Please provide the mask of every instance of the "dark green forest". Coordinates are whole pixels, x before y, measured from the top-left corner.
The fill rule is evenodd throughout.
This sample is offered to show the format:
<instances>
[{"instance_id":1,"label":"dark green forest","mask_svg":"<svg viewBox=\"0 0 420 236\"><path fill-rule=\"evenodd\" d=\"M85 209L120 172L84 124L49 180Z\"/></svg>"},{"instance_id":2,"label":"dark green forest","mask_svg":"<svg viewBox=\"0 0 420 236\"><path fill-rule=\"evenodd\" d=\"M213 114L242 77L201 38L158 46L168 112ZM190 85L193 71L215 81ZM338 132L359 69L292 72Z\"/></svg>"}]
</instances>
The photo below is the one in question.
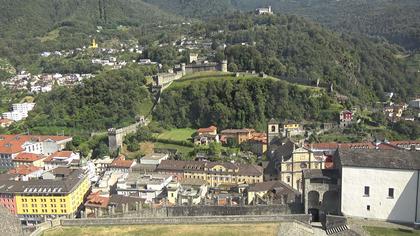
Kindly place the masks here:
<instances>
[{"instance_id":1,"label":"dark green forest","mask_svg":"<svg viewBox=\"0 0 420 236\"><path fill-rule=\"evenodd\" d=\"M420 89L420 77L418 73L407 71L405 60L400 58L402 51L395 47L380 41L376 42L363 37L356 37L349 35L332 32L323 28L319 25L308 21L300 17L279 15L271 16L254 16L250 14L237 13L203 24L203 30L213 37L215 43L228 42L229 46L223 51L229 63L229 69L234 72L247 70L252 71L263 72L293 81L311 81L315 83L318 79L325 85L333 84L336 90L351 97L356 101L364 103L374 101L382 97L384 92L396 92L400 98L406 98L418 94Z\"/></svg>"},{"instance_id":2,"label":"dark green forest","mask_svg":"<svg viewBox=\"0 0 420 236\"><path fill-rule=\"evenodd\" d=\"M265 130L265 122L269 119L273 117L285 119L308 120L318 119L326 121L332 119L336 115L333 111L329 110L332 100L325 94L318 94L318 96L314 96L313 90L291 85L283 81L277 80L257 78L210 79L199 79L191 82L184 86L177 86L167 90L162 94L161 101L153 114L156 119L166 126L179 127L206 127L210 125L217 125L220 129L229 128L254 127L261 130Z\"/></svg>"},{"instance_id":3,"label":"dark green forest","mask_svg":"<svg viewBox=\"0 0 420 236\"><path fill-rule=\"evenodd\" d=\"M252 11L259 7L266 7L271 5L275 13L302 16L308 19L316 21L334 30L378 37L383 37L392 42L411 50L420 48L420 13L420 1L416 0L355 0L347 1L325 0L219 0L215 1L199 0L144 0L152 4L154 4L167 11L189 17L204 18L208 18L215 15L213 9L217 9L217 15L222 15L226 13L231 13L237 10L248 11Z\"/></svg>"},{"instance_id":4,"label":"dark green forest","mask_svg":"<svg viewBox=\"0 0 420 236\"><path fill-rule=\"evenodd\" d=\"M145 85L145 75L151 75L156 69L136 66L132 66L121 69L103 73L94 78L86 79L84 83L73 88L60 87L55 89L50 93L42 94L37 97L37 105L31 115L27 120L25 125L30 128L37 127L64 127L82 130L87 132L101 130L112 127L119 127L133 123L145 104L149 104L152 98Z\"/></svg>"}]
</instances>

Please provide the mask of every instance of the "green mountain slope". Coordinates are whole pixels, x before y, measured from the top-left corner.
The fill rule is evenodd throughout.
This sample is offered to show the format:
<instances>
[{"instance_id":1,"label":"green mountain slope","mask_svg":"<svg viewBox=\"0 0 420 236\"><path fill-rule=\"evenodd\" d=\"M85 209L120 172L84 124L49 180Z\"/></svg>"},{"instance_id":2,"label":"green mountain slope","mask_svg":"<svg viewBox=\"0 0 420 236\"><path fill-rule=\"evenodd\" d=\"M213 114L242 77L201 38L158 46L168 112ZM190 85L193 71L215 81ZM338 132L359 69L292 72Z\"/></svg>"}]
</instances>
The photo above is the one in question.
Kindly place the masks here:
<instances>
[{"instance_id":1,"label":"green mountain slope","mask_svg":"<svg viewBox=\"0 0 420 236\"><path fill-rule=\"evenodd\" d=\"M266 121L272 117L294 119L299 120L306 119L327 120L331 119L336 115L331 108L332 101L323 91L290 84L276 79L252 77L239 78L231 77L213 77L208 78L199 78L176 83L163 92L161 100L154 113L154 117L164 125L179 127L206 127L210 125L216 125L221 129L230 128L253 127L264 131Z\"/></svg>"},{"instance_id":2,"label":"green mountain slope","mask_svg":"<svg viewBox=\"0 0 420 236\"><path fill-rule=\"evenodd\" d=\"M316 24L295 16L284 16L280 15L268 16L255 16L251 14L236 14L220 18L214 21L206 22L206 31L213 35L213 41L221 43L227 42L230 46L225 49L225 54L229 62L229 67L233 71L255 70L284 78L314 81L318 80L326 85L333 84L336 91L350 96L357 100L365 102L375 100L386 92L392 91L397 93L400 98L405 98L418 94L420 87L420 74L406 70L405 60L400 55L401 51L389 44L377 42L361 37L353 37L332 32Z\"/></svg>"},{"instance_id":3,"label":"green mountain slope","mask_svg":"<svg viewBox=\"0 0 420 236\"><path fill-rule=\"evenodd\" d=\"M236 10L248 11L252 11L256 8L263 7L271 5L276 13L280 13L301 16L318 22L327 26L331 29L340 31L364 34L383 37L394 43L401 45L408 49L416 49L420 48L420 10L420 1L416 0L354 0L348 1L326 0L217 0L213 1L203 0L195 0L191 1L179 0L144 0L176 14L179 14L190 17L208 17L210 14L209 8L213 8L217 9L217 14L213 14L213 16L219 15Z\"/></svg>"},{"instance_id":4,"label":"green mountain slope","mask_svg":"<svg viewBox=\"0 0 420 236\"><path fill-rule=\"evenodd\" d=\"M85 32L94 32L97 25L103 26L122 25L136 25L175 21L180 18L174 16L140 0L0 0L0 38L11 37L15 38L20 37L42 36L56 27L76 27L78 31Z\"/></svg>"}]
</instances>

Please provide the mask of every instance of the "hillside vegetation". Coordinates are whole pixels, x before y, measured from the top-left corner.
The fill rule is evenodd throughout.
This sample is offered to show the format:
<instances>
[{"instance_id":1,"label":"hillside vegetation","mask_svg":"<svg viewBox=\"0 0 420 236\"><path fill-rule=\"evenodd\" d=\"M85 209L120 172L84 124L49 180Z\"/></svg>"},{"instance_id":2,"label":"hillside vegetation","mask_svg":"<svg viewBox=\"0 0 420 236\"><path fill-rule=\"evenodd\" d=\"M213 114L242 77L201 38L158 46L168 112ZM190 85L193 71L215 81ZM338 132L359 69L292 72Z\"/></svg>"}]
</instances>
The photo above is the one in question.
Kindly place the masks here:
<instances>
[{"instance_id":1,"label":"hillside vegetation","mask_svg":"<svg viewBox=\"0 0 420 236\"><path fill-rule=\"evenodd\" d=\"M335 111L329 110L332 103L331 99L321 91L303 88L280 80L266 79L254 77L234 78L223 78L217 77L208 79L203 78L186 82L181 82L177 85L176 83L163 92L161 100L154 113L154 117L163 124L167 126L178 127L206 127L210 125L216 125L220 128L230 128L253 127L261 130L265 130L265 123L270 117L295 119L299 120L308 119L328 120L336 115Z\"/></svg>"},{"instance_id":2,"label":"hillside vegetation","mask_svg":"<svg viewBox=\"0 0 420 236\"><path fill-rule=\"evenodd\" d=\"M37 105L25 123L29 128L40 127L65 127L89 131L97 131L112 127L119 127L133 123L137 115L146 115L150 111L151 97L147 89L144 85L145 81L145 75L149 75L154 72L150 68L137 67L129 67L119 70L103 73L94 78L86 79L83 84L72 88L60 87L49 93L39 95L37 98ZM149 106L149 110L144 108L143 106Z\"/></svg>"},{"instance_id":3,"label":"hillside vegetation","mask_svg":"<svg viewBox=\"0 0 420 236\"><path fill-rule=\"evenodd\" d=\"M314 83L318 80L327 88L331 83L335 90L350 97L354 102L372 102L383 96L384 92L395 92L400 99L416 95L420 92L420 75L406 68L406 59L397 55L403 53L397 48L385 43L372 41L363 37L354 37L329 31L319 25L298 17L281 15L269 16L255 16L251 14L238 13L229 15L207 23L203 25L205 33L212 35L214 43L221 44L228 41L229 46L224 50L224 54L228 60L230 71L254 70L258 72L263 72L293 81L306 81Z\"/></svg>"},{"instance_id":4,"label":"hillside vegetation","mask_svg":"<svg viewBox=\"0 0 420 236\"><path fill-rule=\"evenodd\" d=\"M207 18L213 12L209 12L209 5L217 10L218 15L232 12L236 10L251 11L259 7L265 7L271 5L276 13L303 16L309 19L323 24L331 29L346 32L384 37L390 41L398 44L408 49L420 49L420 13L420 1L416 0L355 0L347 1L325 0L220 0L216 1L198 0L189 1L179 0L145 0L173 13L189 17Z\"/></svg>"},{"instance_id":5,"label":"hillside vegetation","mask_svg":"<svg viewBox=\"0 0 420 236\"><path fill-rule=\"evenodd\" d=\"M0 38L6 38L11 37L15 38L22 37L42 36L56 28L75 28L79 32L91 33L95 31L97 26L135 25L168 22L179 19L173 15L166 13L151 5L139 0L37 0L1 0L0 9Z\"/></svg>"}]
</instances>

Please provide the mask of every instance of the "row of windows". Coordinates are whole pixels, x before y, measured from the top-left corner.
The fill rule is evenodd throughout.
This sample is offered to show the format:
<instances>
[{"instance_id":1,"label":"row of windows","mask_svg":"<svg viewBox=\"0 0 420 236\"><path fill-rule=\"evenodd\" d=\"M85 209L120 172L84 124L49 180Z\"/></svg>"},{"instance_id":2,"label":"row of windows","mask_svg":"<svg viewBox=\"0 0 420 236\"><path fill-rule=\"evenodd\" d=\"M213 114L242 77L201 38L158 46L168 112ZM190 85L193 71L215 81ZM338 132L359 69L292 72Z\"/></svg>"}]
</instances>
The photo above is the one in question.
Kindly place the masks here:
<instances>
[{"instance_id":1,"label":"row of windows","mask_svg":"<svg viewBox=\"0 0 420 236\"><path fill-rule=\"evenodd\" d=\"M370 188L369 186L365 186L364 189L364 195L365 197L369 197L370 195ZM394 188L388 188L388 198L394 198Z\"/></svg>"},{"instance_id":2,"label":"row of windows","mask_svg":"<svg viewBox=\"0 0 420 236\"><path fill-rule=\"evenodd\" d=\"M39 206L36 204L31 204L31 207L35 208ZM61 209L62 208L66 208L66 204L60 204ZM47 204L40 204L40 207L47 207ZM50 207L57 207L57 204L50 204ZM22 204L22 207L27 207L30 205L26 204Z\"/></svg>"},{"instance_id":3,"label":"row of windows","mask_svg":"<svg viewBox=\"0 0 420 236\"><path fill-rule=\"evenodd\" d=\"M48 213L48 210L46 209L41 209L41 211L38 211L38 209L32 209L31 211L28 209L23 209L22 211L25 213L30 213L28 212L35 213ZM60 212L63 213L67 213L67 210L66 209L62 209L59 211L55 210L57 209L52 209L51 212L54 213Z\"/></svg>"},{"instance_id":4,"label":"row of windows","mask_svg":"<svg viewBox=\"0 0 420 236\"><path fill-rule=\"evenodd\" d=\"M57 202L57 199L55 198L50 198L49 202ZM31 197L30 202L37 202L37 199L36 198L32 198ZM47 202L47 199L43 198L39 199L40 202ZM61 198L62 199L58 199L60 203L61 202L66 202L66 200ZM27 198L23 198L22 201L23 202L28 202L28 199Z\"/></svg>"}]
</instances>

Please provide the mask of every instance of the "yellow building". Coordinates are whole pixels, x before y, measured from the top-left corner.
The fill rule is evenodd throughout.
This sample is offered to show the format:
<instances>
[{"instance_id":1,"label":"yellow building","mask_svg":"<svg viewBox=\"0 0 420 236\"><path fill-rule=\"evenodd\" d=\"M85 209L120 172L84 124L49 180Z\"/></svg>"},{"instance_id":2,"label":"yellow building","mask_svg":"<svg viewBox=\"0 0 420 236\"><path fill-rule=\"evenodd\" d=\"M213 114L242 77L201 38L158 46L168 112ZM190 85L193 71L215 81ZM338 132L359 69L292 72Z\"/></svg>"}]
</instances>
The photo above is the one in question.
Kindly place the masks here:
<instances>
[{"instance_id":1,"label":"yellow building","mask_svg":"<svg viewBox=\"0 0 420 236\"><path fill-rule=\"evenodd\" d=\"M293 188L301 192L302 190L302 170L309 169L324 169L324 162L322 158L315 158L314 154L309 150L303 147L298 148L294 148L290 156L284 155L281 163L280 172L280 180L288 184Z\"/></svg>"},{"instance_id":2,"label":"yellow building","mask_svg":"<svg viewBox=\"0 0 420 236\"><path fill-rule=\"evenodd\" d=\"M258 183L263 181L263 168L256 165L231 163L227 162L222 163L218 162L188 161L163 160L156 170L161 173L174 175L181 179L184 178L205 180L212 188L221 185L226 185L249 184Z\"/></svg>"},{"instance_id":3,"label":"yellow building","mask_svg":"<svg viewBox=\"0 0 420 236\"><path fill-rule=\"evenodd\" d=\"M42 179L31 180L17 183L21 186L17 192L15 192L16 198L16 205L17 213L20 219L30 221L41 221L46 218L53 218L65 216L70 218L74 217L83 203L90 188L90 184L89 180L82 170L76 169L72 170L68 169L67 175L63 178L56 176L63 176L63 173L47 175Z\"/></svg>"}]
</instances>

